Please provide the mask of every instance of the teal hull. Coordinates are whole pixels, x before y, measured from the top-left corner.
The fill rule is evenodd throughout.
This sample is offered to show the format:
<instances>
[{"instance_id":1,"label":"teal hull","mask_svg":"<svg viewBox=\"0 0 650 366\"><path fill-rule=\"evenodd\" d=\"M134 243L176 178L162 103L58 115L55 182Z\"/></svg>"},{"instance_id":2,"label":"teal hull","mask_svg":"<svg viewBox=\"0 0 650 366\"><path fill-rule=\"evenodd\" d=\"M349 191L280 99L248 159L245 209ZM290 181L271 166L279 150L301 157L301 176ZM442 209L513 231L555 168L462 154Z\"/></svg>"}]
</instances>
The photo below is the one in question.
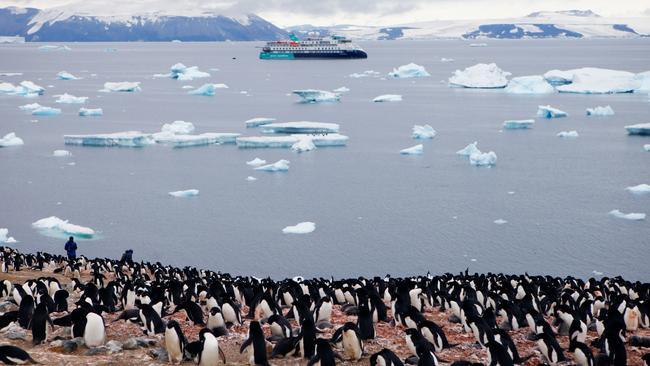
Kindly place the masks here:
<instances>
[{"instance_id":1,"label":"teal hull","mask_svg":"<svg viewBox=\"0 0 650 366\"><path fill-rule=\"evenodd\" d=\"M294 54L292 53L273 53L261 52L259 58L262 59L294 59Z\"/></svg>"}]
</instances>

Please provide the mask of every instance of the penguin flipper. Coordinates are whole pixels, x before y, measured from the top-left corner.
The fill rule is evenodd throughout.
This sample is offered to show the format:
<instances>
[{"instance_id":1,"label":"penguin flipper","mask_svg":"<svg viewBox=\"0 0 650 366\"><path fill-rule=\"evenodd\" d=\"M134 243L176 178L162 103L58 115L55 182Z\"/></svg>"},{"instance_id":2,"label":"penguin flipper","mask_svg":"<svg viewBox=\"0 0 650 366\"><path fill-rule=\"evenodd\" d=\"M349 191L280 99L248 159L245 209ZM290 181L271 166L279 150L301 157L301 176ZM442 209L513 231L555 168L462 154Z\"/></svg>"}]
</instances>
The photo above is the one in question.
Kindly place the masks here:
<instances>
[{"instance_id":1,"label":"penguin flipper","mask_svg":"<svg viewBox=\"0 0 650 366\"><path fill-rule=\"evenodd\" d=\"M307 366L312 366L316 364L320 360L320 356L317 354L311 358L307 364Z\"/></svg>"},{"instance_id":2,"label":"penguin flipper","mask_svg":"<svg viewBox=\"0 0 650 366\"><path fill-rule=\"evenodd\" d=\"M243 352L246 348L252 344L252 337L248 337L242 344L240 348L240 354L243 353Z\"/></svg>"}]
</instances>

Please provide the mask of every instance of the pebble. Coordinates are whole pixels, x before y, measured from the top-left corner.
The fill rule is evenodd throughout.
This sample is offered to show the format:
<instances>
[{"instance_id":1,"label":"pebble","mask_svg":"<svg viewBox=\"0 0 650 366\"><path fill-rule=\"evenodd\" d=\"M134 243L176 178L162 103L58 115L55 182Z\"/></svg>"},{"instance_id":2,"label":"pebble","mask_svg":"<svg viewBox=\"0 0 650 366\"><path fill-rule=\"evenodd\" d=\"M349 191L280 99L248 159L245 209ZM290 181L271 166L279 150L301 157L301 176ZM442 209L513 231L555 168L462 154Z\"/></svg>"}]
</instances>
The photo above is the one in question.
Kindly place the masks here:
<instances>
[{"instance_id":1,"label":"pebble","mask_svg":"<svg viewBox=\"0 0 650 366\"><path fill-rule=\"evenodd\" d=\"M133 338L129 338L122 344L122 348L125 350L133 350L139 348L138 342L135 338L131 337Z\"/></svg>"},{"instance_id":2,"label":"pebble","mask_svg":"<svg viewBox=\"0 0 650 366\"><path fill-rule=\"evenodd\" d=\"M93 347L89 349L82 354L85 356L92 356L100 354L104 354L108 352L109 351L108 347L104 346L101 346L97 347Z\"/></svg>"},{"instance_id":3,"label":"pebble","mask_svg":"<svg viewBox=\"0 0 650 366\"><path fill-rule=\"evenodd\" d=\"M5 335L8 339L15 340L27 340L27 332L21 329L11 329L5 333Z\"/></svg>"}]
</instances>

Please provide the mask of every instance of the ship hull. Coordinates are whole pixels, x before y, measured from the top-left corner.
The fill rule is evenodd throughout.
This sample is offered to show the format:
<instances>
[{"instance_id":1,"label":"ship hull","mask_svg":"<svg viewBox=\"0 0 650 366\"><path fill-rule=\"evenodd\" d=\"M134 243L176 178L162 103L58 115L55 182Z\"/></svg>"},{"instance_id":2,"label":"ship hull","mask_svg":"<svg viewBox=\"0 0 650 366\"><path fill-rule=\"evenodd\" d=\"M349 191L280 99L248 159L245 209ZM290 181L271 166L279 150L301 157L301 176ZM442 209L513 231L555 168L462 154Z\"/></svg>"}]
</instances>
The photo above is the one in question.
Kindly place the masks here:
<instances>
[{"instance_id":1,"label":"ship hull","mask_svg":"<svg viewBox=\"0 0 650 366\"><path fill-rule=\"evenodd\" d=\"M350 51L335 52L325 53L302 53L280 52L260 52L260 59L362 59L367 58L366 52L359 50L354 50Z\"/></svg>"}]
</instances>

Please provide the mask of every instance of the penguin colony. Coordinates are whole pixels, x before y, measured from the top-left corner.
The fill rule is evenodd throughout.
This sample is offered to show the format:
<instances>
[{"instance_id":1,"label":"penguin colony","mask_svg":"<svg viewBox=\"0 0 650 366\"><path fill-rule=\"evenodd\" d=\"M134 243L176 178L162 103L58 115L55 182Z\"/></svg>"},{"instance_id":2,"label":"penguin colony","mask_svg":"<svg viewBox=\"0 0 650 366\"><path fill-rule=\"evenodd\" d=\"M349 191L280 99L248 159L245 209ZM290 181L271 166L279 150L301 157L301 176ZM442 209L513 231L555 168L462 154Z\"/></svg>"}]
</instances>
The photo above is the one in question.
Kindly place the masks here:
<instances>
[{"instance_id":1,"label":"penguin colony","mask_svg":"<svg viewBox=\"0 0 650 366\"><path fill-rule=\"evenodd\" d=\"M231 331L248 330L245 339L236 344L244 362L251 365L298 364L327 366L346 363L397 366L406 364L436 366L447 364L458 366L536 364L597 366L650 365L650 338L641 336L650 326L650 283L624 281L621 277L583 280L567 277L465 273L395 278L389 276L338 280L321 278L308 280L300 277L278 281L237 276L189 267L177 268L156 263L126 263L108 259L88 259L82 256L74 261L48 253L22 254L12 248L0 247L0 275L26 269L42 272L42 276L17 284L0 277L0 299L14 302L17 309L0 314L0 343L3 331L18 326L31 332L33 346L48 342L52 328L67 327L69 338L82 337L87 347L99 347L107 342L105 317L115 314L114 321L124 321L148 336L158 338L160 346L166 348L169 364L228 365L222 342ZM0 362L7 364L37 363L29 353L14 345L0 344ZM376 331L381 327L391 327L403 338L403 343L382 342ZM536 350L524 353L512 336L523 328L527 334L527 340L536 343ZM181 313L192 327L200 329L196 338L190 340L174 315ZM458 325L444 327L431 320L437 312ZM333 325L334 312L343 312L349 321ZM70 284L62 284L51 272L70 277ZM464 350L465 359L454 358L453 348ZM82 281L82 273L90 273L90 280ZM462 339L466 342L454 344L448 339Z\"/></svg>"}]
</instances>

